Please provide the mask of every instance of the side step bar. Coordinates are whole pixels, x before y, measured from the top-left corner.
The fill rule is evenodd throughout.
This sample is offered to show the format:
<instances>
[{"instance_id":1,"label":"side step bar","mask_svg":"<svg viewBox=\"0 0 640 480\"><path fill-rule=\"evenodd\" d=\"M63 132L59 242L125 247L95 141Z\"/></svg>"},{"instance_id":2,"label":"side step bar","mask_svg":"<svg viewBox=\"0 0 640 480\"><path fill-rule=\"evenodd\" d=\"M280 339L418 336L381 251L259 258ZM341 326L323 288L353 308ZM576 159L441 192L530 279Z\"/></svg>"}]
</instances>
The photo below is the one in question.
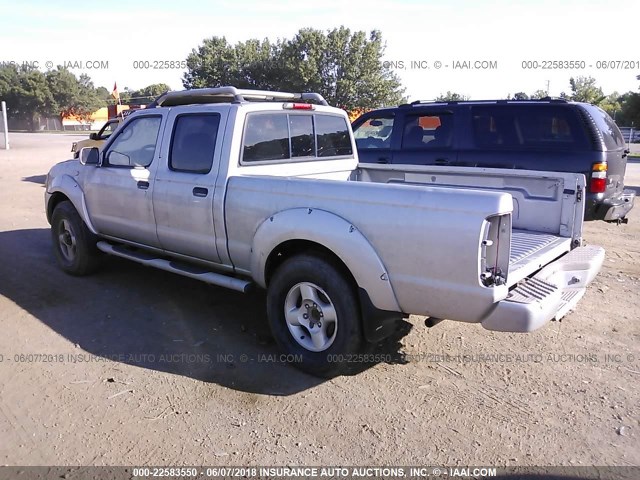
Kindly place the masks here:
<instances>
[{"instance_id":1,"label":"side step bar","mask_svg":"<svg viewBox=\"0 0 640 480\"><path fill-rule=\"evenodd\" d=\"M522 281L516 288L510 291L506 299L499 302L493 310L482 322L483 327L490 330L510 332L528 332L538 329L552 319L559 320L576 305L585 293L587 285L595 278L603 263L605 252L600 246L586 246L577 248L546 266L535 275Z\"/></svg>"},{"instance_id":2,"label":"side step bar","mask_svg":"<svg viewBox=\"0 0 640 480\"><path fill-rule=\"evenodd\" d=\"M246 293L252 284L252 282L204 270L197 266L192 266L161 258L158 258L147 252L137 251L133 251L124 247L111 244L105 241L98 241L97 248L103 252L131 260L147 266L156 268L198 280L214 285L223 287Z\"/></svg>"}]
</instances>

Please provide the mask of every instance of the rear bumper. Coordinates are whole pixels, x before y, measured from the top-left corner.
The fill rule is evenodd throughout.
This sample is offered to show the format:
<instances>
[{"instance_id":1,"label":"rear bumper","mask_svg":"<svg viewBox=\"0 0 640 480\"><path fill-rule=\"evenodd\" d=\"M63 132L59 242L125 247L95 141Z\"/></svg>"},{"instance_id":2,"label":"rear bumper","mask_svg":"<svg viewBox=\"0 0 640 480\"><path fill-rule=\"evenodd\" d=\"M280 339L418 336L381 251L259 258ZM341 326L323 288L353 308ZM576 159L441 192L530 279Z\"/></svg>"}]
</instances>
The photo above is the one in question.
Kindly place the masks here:
<instances>
[{"instance_id":1,"label":"rear bumper","mask_svg":"<svg viewBox=\"0 0 640 480\"><path fill-rule=\"evenodd\" d=\"M551 320L561 318L578 303L584 294L587 286L595 277L599 271L604 260L604 249L597 246L579 247L543 268L534 276L520 283L518 287L511 291L506 299L499 302L487 317L481 322L483 327L489 330L508 332L528 332L538 329Z\"/></svg>"},{"instance_id":2,"label":"rear bumper","mask_svg":"<svg viewBox=\"0 0 640 480\"><path fill-rule=\"evenodd\" d=\"M615 197L602 199L598 201L594 199L592 204L593 206L590 210L588 207L585 216L585 220L602 220L610 222L618 222L625 218L634 205L635 196L635 192L631 190L624 190L622 193Z\"/></svg>"},{"instance_id":3,"label":"rear bumper","mask_svg":"<svg viewBox=\"0 0 640 480\"><path fill-rule=\"evenodd\" d=\"M606 221L617 221L624 218L633 207L635 198L635 192L631 190L625 190L621 196L615 198L609 203L605 202L602 207L606 212L603 219Z\"/></svg>"}]
</instances>

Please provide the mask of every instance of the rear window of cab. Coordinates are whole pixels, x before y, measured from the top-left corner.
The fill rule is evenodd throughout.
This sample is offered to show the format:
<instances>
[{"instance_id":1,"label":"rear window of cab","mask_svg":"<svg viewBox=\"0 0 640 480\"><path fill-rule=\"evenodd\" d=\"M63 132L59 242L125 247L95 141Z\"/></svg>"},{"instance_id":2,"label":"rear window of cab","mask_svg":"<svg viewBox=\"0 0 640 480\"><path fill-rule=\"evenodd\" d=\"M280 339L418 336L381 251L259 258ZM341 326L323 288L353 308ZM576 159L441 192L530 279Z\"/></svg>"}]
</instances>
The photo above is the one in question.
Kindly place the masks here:
<instances>
[{"instance_id":1,"label":"rear window of cab","mask_svg":"<svg viewBox=\"0 0 640 480\"><path fill-rule=\"evenodd\" d=\"M256 112L247 115L244 132L241 163L246 163L321 160L331 157L341 157L354 155L347 121L344 117L337 115L313 113Z\"/></svg>"}]
</instances>

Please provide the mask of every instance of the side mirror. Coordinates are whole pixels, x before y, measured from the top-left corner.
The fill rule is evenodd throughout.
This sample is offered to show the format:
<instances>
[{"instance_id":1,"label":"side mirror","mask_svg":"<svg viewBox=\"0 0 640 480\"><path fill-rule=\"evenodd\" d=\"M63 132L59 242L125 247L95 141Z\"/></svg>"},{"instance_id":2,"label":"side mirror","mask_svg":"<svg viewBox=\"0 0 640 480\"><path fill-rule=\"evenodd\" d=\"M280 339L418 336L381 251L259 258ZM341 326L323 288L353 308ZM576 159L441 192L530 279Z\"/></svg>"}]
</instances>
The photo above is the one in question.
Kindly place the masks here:
<instances>
[{"instance_id":1,"label":"side mirror","mask_svg":"<svg viewBox=\"0 0 640 480\"><path fill-rule=\"evenodd\" d=\"M94 133L96 132L92 133L91 133L89 137L92 140L99 140L98 133Z\"/></svg>"},{"instance_id":2,"label":"side mirror","mask_svg":"<svg viewBox=\"0 0 640 480\"><path fill-rule=\"evenodd\" d=\"M99 165L100 152L97 147L86 147L81 149L79 157L80 163L83 165Z\"/></svg>"}]
</instances>

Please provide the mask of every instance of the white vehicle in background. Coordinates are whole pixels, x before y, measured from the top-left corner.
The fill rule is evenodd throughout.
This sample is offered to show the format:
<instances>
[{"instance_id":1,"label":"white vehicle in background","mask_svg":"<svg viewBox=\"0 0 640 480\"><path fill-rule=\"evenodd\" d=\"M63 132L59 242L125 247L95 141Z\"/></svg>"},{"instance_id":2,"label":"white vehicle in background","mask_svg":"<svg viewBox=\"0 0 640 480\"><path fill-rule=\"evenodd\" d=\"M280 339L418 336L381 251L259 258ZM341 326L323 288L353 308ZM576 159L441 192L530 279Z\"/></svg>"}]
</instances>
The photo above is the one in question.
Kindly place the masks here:
<instances>
[{"instance_id":1,"label":"white vehicle in background","mask_svg":"<svg viewBox=\"0 0 640 480\"><path fill-rule=\"evenodd\" d=\"M430 316L432 325L441 318L482 324L487 329L509 332L529 332L564 314L576 304L601 267L605 252L599 247L582 245L585 178L583 174L431 166L359 165L354 140L346 112L328 106L320 95L240 90L226 87L165 93L148 108L130 115L102 149L82 149L79 160L54 165L47 177L45 203L57 260L66 272L79 276L93 271L105 253L243 292L254 286L267 290L267 316L275 339L284 352L301 356L297 366L320 376L346 372L368 343L377 341L392 333L395 321L410 314Z\"/></svg>"},{"instance_id":2,"label":"white vehicle in background","mask_svg":"<svg viewBox=\"0 0 640 480\"><path fill-rule=\"evenodd\" d=\"M112 118L107 121L97 133L91 133L88 139L87 139L72 143L71 151L76 159L79 157L80 151L84 148L96 147L101 148L116 129L122 121L122 118Z\"/></svg>"}]
</instances>

